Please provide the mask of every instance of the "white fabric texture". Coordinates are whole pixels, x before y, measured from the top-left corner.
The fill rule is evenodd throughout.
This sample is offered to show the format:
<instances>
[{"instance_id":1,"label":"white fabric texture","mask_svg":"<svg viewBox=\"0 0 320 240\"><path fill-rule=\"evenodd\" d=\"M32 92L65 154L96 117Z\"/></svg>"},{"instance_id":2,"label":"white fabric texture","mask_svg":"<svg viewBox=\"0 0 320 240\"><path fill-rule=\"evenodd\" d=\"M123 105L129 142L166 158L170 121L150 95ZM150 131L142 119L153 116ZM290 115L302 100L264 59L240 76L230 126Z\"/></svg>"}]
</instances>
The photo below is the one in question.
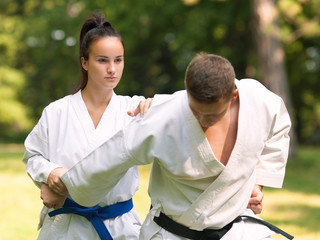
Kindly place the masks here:
<instances>
[{"instance_id":1,"label":"white fabric texture","mask_svg":"<svg viewBox=\"0 0 320 240\"><path fill-rule=\"evenodd\" d=\"M26 165L27 172L37 186L41 187L41 183L47 183L47 179L50 172L55 168L61 166L61 167L70 168L89 153L108 139L132 120L132 117L127 115L127 111L136 107L143 97L133 97L119 96L114 93L96 129L95 128L81 95L81 90L73 95L69 95L50 104L45 108L39 121L27 138L25 142L26 151L23 160ZM72 214L63 214L50 218L47 213L52 210L44 206L40 216L39 228L42 228L40 233L38 239L99 239L98 235L91 223L83 217ZM138 189L139 183L139 176L137 167L132 167L121 177L120 181L102 195L96 203L101 207L130 199ZM141 222L134 208L130 212L114 219L104 221L114 239L138 239ZM104 157L101 162L106 160ZM97 165L93 162L93 166Z\"/></svg>"},{"instance_id":2,"label":"white fabric texture","mask_svg":"<svg viewBox=\"0 0 320 240\"><path fill-rule=\"evenodd\" d=\"M278 188L282 186L284 177L289 145L289 138L288 134L291 124L289 116L281 98L269 91L257 81L250 79L244 79L236 82L239 92L240 103L237 138L232 153L226 166L222 165L215 157L201 127L189 108L186 91L180 91L171 95L155 96L151 108L144 118L134 120L125 128L117 133L111 140L104 143L62 176L62 180L67 186L72 197L81 204L91 206L96 204L101 195L108 191L130 166L153 163L149 187L149 193L153 207L146 219L141 230L140 239L184 239L179 237L175 238L169 238L173 234L168 233L152 221L153 217L158 215L160 211L179 223L196 230L202 230L206 228L219 229L243 213L246 209L254 184ZM246 232L245 228L241 228L242 236L238 230L236 239L244 239ZM264 238L262 229L258 229L257 234L261 234L245 240ZM93 163L93 159L105 159L109 161L100 162L88 170ZM258 225L271 233L266 227L254 223L250 226Z\"/></svg>"}]
</instances>

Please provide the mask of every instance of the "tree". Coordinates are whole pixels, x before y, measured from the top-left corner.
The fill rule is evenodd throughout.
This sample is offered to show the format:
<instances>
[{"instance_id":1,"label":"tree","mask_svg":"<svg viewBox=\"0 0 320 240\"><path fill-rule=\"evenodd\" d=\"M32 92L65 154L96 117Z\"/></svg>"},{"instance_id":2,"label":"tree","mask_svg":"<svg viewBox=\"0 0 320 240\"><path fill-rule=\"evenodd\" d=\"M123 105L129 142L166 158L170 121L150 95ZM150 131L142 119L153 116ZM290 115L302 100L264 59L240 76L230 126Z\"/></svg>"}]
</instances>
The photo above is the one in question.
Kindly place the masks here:
<instances>
[{"instance_id":1,"label":"tree","mask_svg":"<svg viewBox=\"0 0 320 240\"><path fill-rule=\"evenodd\" d=\"M314 0L300 1L282 0L278 2L278 10L280 15L281 37L286 54L287 73L290 84L290 88L292 93L292 102L294 107L292 115L296 124L296 130L298 138L301 142L309 143L312 137L316 132L318 140L313 143L320 144L318 127L320 123L319 119L320 113L320 96L318 92L320 88L320 83L319 79L320 73L320 27L319 23L320 15L320 1Z\"/></svg>"},{"instance_id":2,"label":"tree","mask_svg":"<svg viewBox=\"0 0 320 240\"><path fill-rule=\"evenodd\" d=\"M255 39L261 77L260 78L264 85L272 91L282 97L290 113L292 113L292 109L290 89L289 90L285 62L285 55L280 36L279 22L278 19L279 17L274 0L252 0L253 9L253 38ZM290 133L291 137L291 155L293 155L297 145L295 132L295 128L293 127Z\"/></svg>"},{"instance_id":3,"label":"tree","mask_svg":"<svg viewBox=\"0 0 320 240\"><path fill-rule=\"evenodd\" d=\"M0 17L7 19L0 22L0 27L9 19L18 19L5 35L10 37L9 41L0 36L0 54L1 65L21 74L25 80L25 90L22 95L16 84L12 89L17 87L15 99L23 105L35 124L46 104L72 92L80 79L78 56L78 38L81 25L85 18L89 17L92 11L99 9L120 33L125 41L125 70L121 81L116 90L118 94L151 96L156 93L170 93L183 88L183 80L186 67L193 56L200 51L215 53L224 56L232 62L238 79L249 77L263 80L266 72L279 74L271 79L283 79L288 78L288 85L273 87L282 81L277 81L267 86L284 98L289 108L288 97L279 92L293 92L291 114L299 141L305 141L316 126L320 118L320 97L316 90L320 88L319 73L320 69L319 16L320 0L279 0L276 5L279 34L274 37L275 28L268 28L264 34L268 41L259 40L260 43L273 45L272 49L281 49L281 44L284 52L280 64L274 65L275 58L265 66L266 61L258 61L259 56L265 56L263 50L259 54L254 45L254 33L251 27L252 13L248 6L254 0L220 1L180 0L176 1L156 0L145 1L119 0L66 0L0 0ZM271 60L277 55L267 51ZM279 70L276 71L266 70L271 67ZM0 31L2 37L5 30ZM263 15L268 16L269 12Z\"/></svg>"}]
</instances>

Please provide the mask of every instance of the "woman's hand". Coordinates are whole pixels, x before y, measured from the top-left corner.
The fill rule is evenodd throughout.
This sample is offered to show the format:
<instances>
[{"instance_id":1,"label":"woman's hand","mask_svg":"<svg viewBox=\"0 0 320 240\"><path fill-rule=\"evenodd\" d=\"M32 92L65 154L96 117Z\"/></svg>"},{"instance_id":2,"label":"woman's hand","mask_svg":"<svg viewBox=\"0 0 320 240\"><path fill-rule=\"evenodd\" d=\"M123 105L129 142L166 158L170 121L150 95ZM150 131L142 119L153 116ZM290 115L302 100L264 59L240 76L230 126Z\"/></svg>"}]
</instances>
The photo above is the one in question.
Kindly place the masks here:
<instances>
[{"instance_id":1,"label":"woman's hand","mask_svg":"<svg viewBox=\"0 0 320 240\"><path fill-rule=\"evenodd\" d=\"M262 186L256 184L253 189L247 208L249 208L256 214L260 214L262 211L262 201L264 196L262 192Z\"/></svg>"},{"instance_id":2,"label":"woman's hand","mask_svg":"<svg viewBox=\"0 0 320 240\"><path fill-rule=\"evenodd\" d=\"M62 181L61 182L60 176L62 176L66 171L67 173L67 169L62 167L58 167L51 171L48 177L47 183L48 183L49 188L57 194L61 196L66 196L68 193L68 191L66 187Z\"/></svg>"},{"instance_id":3,"label":"woman's hand","mask_svg":"<svg viewBox=\"0 0 320 240\"><path fill-rule=\"evenodd\" d=\"M43 201L43 203L46 207L51 208L57 209L62 207L68 195L62 196L51 190L47 184L42 184L41 189L41 194L40 196Z\"/></svg>"},{"instance_id":4,"label":"woman's hand","mask_svg":"<svg viewBox=\"0 0 320 240\"><path fill-rule=\"evenodd\" d=\"M130 116L133 117L140 113L140 116L143 117L151 106L153 98L146 98L148 99L141 100L139 104L136 109L130 110L126 113Z\"/></svg>"}]
</instances>

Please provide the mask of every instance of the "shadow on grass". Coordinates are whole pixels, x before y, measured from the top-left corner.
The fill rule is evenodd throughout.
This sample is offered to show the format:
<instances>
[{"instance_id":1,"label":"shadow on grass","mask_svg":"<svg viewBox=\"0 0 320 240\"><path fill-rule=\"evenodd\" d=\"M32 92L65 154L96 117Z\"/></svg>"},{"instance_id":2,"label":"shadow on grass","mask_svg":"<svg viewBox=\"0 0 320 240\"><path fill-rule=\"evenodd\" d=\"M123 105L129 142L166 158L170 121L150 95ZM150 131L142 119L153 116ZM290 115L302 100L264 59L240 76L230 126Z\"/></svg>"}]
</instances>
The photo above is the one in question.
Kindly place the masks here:
<instances>
[{"instance_id":1,"label":"shadow on grass","mask_svg":"<svg viewBox=\"0 0 320 240\"><path fill-rule=\"evenodd\" d=\"M300 146L295 159L289 159L287 164L286 173L283 189L288 189L286 190L310 194L320 194L320 183L319 179L320 171L320 148L312 147Z\"/></svg>"},{"instance_id":2,"label":"shadow on grass","mask_svg":"<svg viewBox=\"0 0 320 240\"><path fill-rule=\"evenodd\" d=\"M305 231L311 231L319 230L320 214L314 214L320 211L319 207L315 207L303 204L278 204L273 210L276 212L281 212L283 217L275 216L276 217L271 216L263 218L266 220L277 226L285 225L290 226L294 225L297 229L302 227Z\"/></svg>"}]
</instances>

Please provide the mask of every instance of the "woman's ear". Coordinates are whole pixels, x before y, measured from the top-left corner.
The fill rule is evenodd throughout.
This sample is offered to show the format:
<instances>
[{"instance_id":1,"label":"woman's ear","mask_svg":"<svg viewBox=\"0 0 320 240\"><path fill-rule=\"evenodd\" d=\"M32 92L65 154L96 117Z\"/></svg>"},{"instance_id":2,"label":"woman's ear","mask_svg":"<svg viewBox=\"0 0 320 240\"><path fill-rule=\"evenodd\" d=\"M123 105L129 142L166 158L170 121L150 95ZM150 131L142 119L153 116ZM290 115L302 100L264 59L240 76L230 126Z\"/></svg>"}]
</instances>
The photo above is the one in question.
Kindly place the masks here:
<instances>
[{"instance_id":1,"label":"woman's ear","mask_svg":"<svg viewBox=\"0 0 320 240\"><path fill-rule=\"evenodd\" d=\"M84 57L81 57L81 65L83 69L87 71L87 60L84 59Z\"/></svg>"}]
</instances>

